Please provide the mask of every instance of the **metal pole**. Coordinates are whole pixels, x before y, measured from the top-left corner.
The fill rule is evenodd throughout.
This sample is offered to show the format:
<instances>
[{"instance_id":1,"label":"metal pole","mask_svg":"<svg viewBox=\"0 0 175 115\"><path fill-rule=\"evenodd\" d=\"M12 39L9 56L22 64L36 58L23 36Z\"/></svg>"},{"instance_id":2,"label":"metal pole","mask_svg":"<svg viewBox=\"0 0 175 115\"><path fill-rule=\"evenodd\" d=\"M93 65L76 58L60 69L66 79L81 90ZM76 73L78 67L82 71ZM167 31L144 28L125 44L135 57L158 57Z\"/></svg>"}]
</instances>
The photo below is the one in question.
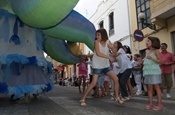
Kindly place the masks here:
<instances>
[{"instance_id":1,"label":"metal pole","mask_svg":"<svg viewBox=\"0 0 175 115\"><path fill-rule=\"evenodd\" d=\"M138 40L138 54L140 54L140 42Z\"/></svg>"}]
</instances>

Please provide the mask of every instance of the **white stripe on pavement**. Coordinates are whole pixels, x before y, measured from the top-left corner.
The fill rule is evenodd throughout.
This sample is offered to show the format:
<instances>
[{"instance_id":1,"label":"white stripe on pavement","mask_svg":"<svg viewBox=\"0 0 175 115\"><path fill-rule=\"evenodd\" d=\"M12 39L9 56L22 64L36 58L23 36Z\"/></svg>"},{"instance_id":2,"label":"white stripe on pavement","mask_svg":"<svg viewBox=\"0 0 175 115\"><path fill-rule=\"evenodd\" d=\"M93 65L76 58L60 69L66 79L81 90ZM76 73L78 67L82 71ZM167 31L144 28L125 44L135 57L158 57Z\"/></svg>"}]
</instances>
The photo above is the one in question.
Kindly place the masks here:
<instances>
[{"instance_id":1,"label":"white stripe on pavement","mask_svg":"<svg viewBox=\"0 0 175 115\"><path fill-rule=\"evenodd\" d=\"M102 109L94 107L87 106L85 107L81 107L79 102L73 100L69 100L69 98L65 97L49 97L49 98L60 106L62 107L71 113L73 114L71 115L116 115L116 114L109 111L105 111Z\"/></svg>"}]
</instances>

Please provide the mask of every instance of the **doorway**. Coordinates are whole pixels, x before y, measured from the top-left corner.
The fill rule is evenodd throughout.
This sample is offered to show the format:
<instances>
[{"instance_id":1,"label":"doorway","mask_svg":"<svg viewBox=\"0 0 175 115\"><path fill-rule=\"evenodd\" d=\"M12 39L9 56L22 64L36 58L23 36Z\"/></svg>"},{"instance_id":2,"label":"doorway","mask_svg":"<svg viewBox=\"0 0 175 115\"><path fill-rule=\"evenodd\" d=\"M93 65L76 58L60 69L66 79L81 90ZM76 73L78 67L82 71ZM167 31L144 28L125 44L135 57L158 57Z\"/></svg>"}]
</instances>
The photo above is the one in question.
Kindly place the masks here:
<instances>
[{"instance_id":1,"label":"doorway","mask_svg":"<svg viewBox=\"0 0 175 115\"><path fill-rule=\"evenodd\" d=\"M172 42L172 49L174 55L175 53L175 31L173 32L171 32Z\"/></svg>"},{"instance_id":2,"label":"doorway","mask_svg":"<svg viewBox=\"0 0 175 115\"><path fill-rule=\"evenodd\" d=\"M173 32L171 32L172 44L172 50L174 55L174 59L175 59L175 31ZM175 70L173 73L173 87L175 87ZM175 65L174 64L174 66L175 66ZM175 60L174 60L174 61L175 61Z\"/></svg>"}]
</instances>

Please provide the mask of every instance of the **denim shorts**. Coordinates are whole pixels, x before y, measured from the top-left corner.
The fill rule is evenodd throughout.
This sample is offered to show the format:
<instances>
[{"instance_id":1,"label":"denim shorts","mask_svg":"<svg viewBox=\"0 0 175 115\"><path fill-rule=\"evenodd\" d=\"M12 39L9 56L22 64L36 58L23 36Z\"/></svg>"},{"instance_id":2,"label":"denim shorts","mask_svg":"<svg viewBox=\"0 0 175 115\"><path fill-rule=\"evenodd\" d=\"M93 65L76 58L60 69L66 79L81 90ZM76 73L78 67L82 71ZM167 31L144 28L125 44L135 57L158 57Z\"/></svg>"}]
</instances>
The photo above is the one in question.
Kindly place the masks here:
<instances>
[{"instance_id":1,"label":"denim shorts","mask_svg":"<svg viewBox=\"0 0 175 115\"><path fill-rule=\"evenodd\" d=\"M103 88L104 80L104 75L100 76L99 77L97 83L97 87L101 88L102 86Z\"/></svg>"},{"instance_id":2,"label":"denim shorts","mask_svg":"<svg viewBox=\"0 0 175 115\"><path fill-rule=\"evenodd\" d=\"M110 67L106 67L108 68L96 69L98 68L93 68L92 71L93 74L97 74L100 75L105 74L111 70L113 69Z\"/></svg>"}]
</instances>

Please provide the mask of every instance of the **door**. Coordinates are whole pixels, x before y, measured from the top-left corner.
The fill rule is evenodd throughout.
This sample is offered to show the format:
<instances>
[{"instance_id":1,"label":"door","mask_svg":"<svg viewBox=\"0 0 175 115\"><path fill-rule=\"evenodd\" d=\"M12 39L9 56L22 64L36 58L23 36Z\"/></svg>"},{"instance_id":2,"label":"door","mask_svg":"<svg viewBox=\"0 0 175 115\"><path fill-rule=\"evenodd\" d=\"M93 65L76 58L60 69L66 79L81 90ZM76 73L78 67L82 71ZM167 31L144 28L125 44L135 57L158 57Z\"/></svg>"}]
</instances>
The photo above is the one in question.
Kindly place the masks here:
<instances>
[{"instance_id":1,"label":"door","mask_svg":"<svg viewBox=\"0 0 175 115\"><path fill-rule=\"evenodd\" d=\"M172 47L173 49L172 50L174 54L174 60L175 58L175 31L171 33L172 39ZM173 85L175 88L175 70L173 73ZM175 69L175 65L173 65L174 67Z\"/></svg>"}]
</instances>

